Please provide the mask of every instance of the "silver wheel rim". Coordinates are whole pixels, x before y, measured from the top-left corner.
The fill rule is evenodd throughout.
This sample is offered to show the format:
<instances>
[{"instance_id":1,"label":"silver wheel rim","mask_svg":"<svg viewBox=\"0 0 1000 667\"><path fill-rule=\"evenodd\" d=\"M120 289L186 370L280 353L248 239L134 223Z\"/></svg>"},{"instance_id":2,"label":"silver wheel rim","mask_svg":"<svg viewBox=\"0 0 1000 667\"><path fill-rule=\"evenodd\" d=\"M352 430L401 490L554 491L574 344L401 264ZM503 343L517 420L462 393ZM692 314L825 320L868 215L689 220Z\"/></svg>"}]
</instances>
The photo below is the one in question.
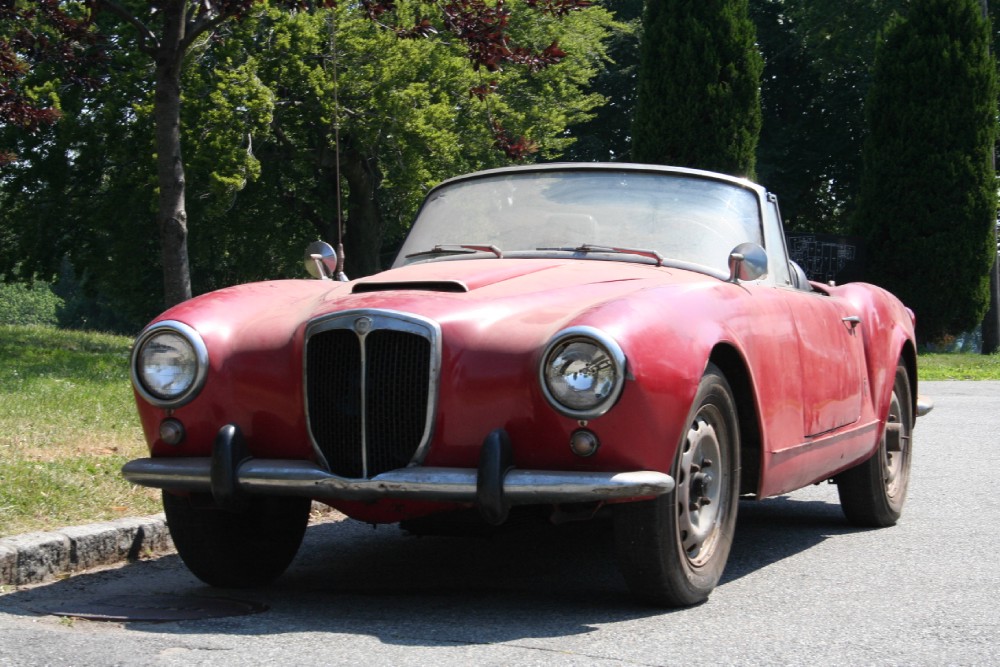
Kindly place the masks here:
<instances>
[{"instance_id":1,"label":"silver wheel rim","mask_svg":"<svg viewBox=\"0 0 1000 667\"><path fill-rule=\"evenodd\" d=\"M707 405L701 409L690 427L683 443L679 460L676 491L678 519L678 534L680 547L693 567L700 566L710 559L716 543L723 518L724 504L723 495L726 481L718 430L726 431L722 415L715 406Z\"/></svg>"},{"instance_id":2,"label":"silver wheel rim","mask_svg":"<svg viewBox=\"0 0 1000 667\"><path fill-rule=\"evenodd\" d=\"M892 395L887 420L886 431L883 435L882 449L884 454L883 463L883 477L886 494L890 499L894 499L901 495L906 489L908 473L908 461L910 454L910 427L903 422L901 405L897 394L894 390ZM894 432L898 433L897 437Z\"/></svg>"}]
</instances>

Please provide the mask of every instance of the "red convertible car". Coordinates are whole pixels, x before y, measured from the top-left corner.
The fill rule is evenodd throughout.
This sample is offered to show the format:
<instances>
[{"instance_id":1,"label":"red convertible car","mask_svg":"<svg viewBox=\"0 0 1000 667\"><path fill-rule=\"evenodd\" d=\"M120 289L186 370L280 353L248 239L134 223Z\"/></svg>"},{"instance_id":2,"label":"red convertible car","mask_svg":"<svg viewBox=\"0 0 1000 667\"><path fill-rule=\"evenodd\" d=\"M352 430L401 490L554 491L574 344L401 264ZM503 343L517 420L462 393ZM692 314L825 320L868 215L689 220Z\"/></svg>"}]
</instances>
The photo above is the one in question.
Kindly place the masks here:
<instances>
[{"instance_id":1,"label":"red convertible car","mask_svg":"<svg viewBox=\"0 0 1000 667\"><path fill-rule=\"evenodd\" d=\"M836 481L846 518L862 526L888 526L898 521L908 487L914 419L931 405L918 399L914 315L888 292L869 284L824 285L810 282L788 257L776 198L762 187L738 178L695 170L624 164L548 164L481 172L449 180L430 191L391 270L355 281L333 281L329 246L314 247L307 260L316 278L239 285L193 299L163 313L138 336L131 361L133 385L151 457L128 462L123 474L134 483L162 489L165 515L178 552L193 574L212 585L229 587L265 584L285 571L300 545L313 500L370 523L421 522L475 509L486 523L501 524L513 507L546 508L561 519L612 515L618 564L633 594L657 605L691 605L707 598L722 574L731 547L740 496L762 499L822 481Z\"/></svg>"}]
</instances>

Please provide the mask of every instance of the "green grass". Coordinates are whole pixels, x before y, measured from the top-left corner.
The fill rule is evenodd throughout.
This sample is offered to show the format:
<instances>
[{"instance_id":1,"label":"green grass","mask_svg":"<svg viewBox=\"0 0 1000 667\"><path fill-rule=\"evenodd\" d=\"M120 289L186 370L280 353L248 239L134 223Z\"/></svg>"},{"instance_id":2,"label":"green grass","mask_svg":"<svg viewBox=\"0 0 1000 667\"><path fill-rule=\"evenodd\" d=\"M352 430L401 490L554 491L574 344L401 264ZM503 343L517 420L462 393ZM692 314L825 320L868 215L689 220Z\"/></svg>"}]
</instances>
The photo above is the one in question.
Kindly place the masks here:
<instances>
[{"instance_id":1,"label":"green grass","mask_svg":"<svg viewBox=\"0 0 1000 667\"><path fill-rule=\"evenodd\" d=\"M35 530L50 530L64 526L160 512L157 492L128 484L119 473L122 463L145 454L146 450L134 406L128 375L129 338L101 334L65 331L43 326L0 326L0 537Z\"/></svg>"},{"instance_id":2,"label":"green grass","mask_svg":"<svg viewBox=\"0 0 1000 667\"><path fill-rule=\"evenodd\" d=\"M918 361L919 380L1000 380L1000 354L984 355L965 353L926 353L919 356Z\"/></svg>"}]
</instances>

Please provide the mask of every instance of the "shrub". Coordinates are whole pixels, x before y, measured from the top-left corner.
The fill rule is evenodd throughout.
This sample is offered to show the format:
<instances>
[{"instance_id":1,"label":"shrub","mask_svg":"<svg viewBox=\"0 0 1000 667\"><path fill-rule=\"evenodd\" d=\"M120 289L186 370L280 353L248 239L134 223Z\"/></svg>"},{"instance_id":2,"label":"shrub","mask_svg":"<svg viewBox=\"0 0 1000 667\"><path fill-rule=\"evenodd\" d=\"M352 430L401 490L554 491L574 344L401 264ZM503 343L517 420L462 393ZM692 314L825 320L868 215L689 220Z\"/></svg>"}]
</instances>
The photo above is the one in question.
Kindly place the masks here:
<instances>
[{"instance_id":1,"label":"shrub","mask_svg":"<svg viewBox=\"0 0 1000 667\"><path fill-rule=\"evenodd\" d=\"M49 284L41 281L34 281L30 283L0 283L0 325L46 325L55 326L58 322L58 312L63 306L63 299L54 294Z\"/></svg>"}]
</instances>

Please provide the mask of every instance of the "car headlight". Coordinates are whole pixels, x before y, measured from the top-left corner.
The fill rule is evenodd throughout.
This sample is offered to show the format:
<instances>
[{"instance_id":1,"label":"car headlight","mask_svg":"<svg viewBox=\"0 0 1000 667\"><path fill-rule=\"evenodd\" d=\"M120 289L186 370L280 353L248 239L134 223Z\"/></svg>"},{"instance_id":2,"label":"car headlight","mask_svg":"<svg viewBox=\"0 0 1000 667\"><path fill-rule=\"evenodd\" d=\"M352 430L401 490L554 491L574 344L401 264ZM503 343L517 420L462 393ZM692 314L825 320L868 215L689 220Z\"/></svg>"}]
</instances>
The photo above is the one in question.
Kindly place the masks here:
<instances>
[{"instance_id":1,"label":"car headlight","mask_svg":"<svg viewBox=\"0 0 1000 667\"><path fill-rule=\"evenodd\" d=\"M192 400L200 390L206 377L208 366L208 356L207 349L201 337L192 327L176 321L164 321L155 324L140 335L133 348L131 363L132 383L143 398L152 404L164 408L176 408Z\"/></svg>"},{"instance_id":2,"label":"car headlight","mask_svg":"<svg viewBox=\"0 0 1000 667\"><path fill-rule=\"evenodd\" d=\"M589 327L572 327L558 333L548 345L543 355L540 370L540 382L545 396L556 410L569 417L580 419L591 419L602 415L615 404L623 388L626 369L625 355L615 341L599 330Z\"/></svg>"}]
</instances>

